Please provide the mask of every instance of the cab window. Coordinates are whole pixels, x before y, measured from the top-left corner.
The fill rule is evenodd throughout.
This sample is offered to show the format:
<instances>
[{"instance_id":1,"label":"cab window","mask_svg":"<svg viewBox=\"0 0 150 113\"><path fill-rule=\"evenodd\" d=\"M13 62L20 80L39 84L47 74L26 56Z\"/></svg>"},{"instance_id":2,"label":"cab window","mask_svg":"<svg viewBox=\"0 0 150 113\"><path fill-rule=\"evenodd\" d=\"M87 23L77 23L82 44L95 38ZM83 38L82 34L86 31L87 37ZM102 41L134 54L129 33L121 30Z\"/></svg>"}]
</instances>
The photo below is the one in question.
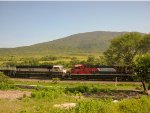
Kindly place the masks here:
<instances>
[{"instance_id":1,"label":"cab window","mask_svg":"<svg viewBox=\"0 0 150 113\"><path fill-rule=\"evenodd\" d=\"M59 69L59 67L54 67L54 69Z\"/></svg>"}]
</instances>

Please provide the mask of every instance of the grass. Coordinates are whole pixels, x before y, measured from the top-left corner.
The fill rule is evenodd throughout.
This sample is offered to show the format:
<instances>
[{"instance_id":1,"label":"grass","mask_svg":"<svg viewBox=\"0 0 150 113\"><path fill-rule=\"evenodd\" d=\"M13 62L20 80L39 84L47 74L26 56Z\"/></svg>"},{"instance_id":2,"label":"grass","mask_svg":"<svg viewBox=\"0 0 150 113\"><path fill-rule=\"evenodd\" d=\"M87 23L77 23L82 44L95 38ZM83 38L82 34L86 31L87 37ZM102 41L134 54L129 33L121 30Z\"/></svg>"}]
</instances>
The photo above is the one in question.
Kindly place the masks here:
<instances>
[{"instance_id":1,"label":"grass","mask_svg":"<svg viewBox=\"0 0 150 113\"><path fill-rule=\"evenodd\" d=\"M2 104L3 110L5 112L0 112L2 113L11 112L11 111L15 113L109 113L111 109L111 112L114 113L149 113L150 108L149 105L150 105L148 101L150 101L150 98L148 97L142 97L142 98L135 100L136 99L127 100L123 100L118 103L113 103L112 101L108 100L107 101L101 100L83 100L75 101L78 103L77 107L72 109L66 110L59 109L57 108L53 108L53 106L55 103L59 103L56 101L60 101L60 99L53 100L53 101L41 99L42 100L36 99L24 99L20 101L14 101L15 104L9 101L0 101L0 102L4 104L3 106ZM61 101L71 101L64 99L66 100L61 99ZM9 109L5 109L6 108L9 103ZM58 102L61 103L63 102ZM5 104L5 108L4 107Z\"/></svg>"},{"instance_id":2,"label":"grass","mask_svg":"<svg viewBox=\"0 0 150 113\"><path fill-rule=\"evenodd\" d=\"M46 81L26 81L14 80L14 83L17 84L32 85L44 86L61 87L65 88L68 87L74 87L83 86L87 87L91 88L89 87L94 87L102 89L117 90L136 90L138 88L140 89L141 88L141 84L131 84L129 83L130 84L120 83L122 82L118 83L117 82L117 86L115 83L108 83L110 82L106 83L96 82L97 83L92 82L88 82L80 81L72 82L58 81L58 83L54 84L53 81L48 80Z\"/></svg>"},{"instance_id":3,"label":"grass","mask_svg":"<svg viewBox=\"0 0 150 113\"><path fill-rule=\"evenodd\" d=\"M52 94L52 91L36 91L34 92L36 96L32 96L31 98L26 97L21 99L22 100L15 100L11 101L5 100L0 100L1 105L0 108L0 112L3 113L109 113L111 109L111 112L114 113L149 113L150 107L150 97L148 96L142 96L141 98L137 99L128 99L122 100L117 103L112 102L111 98L106 100L100 99L81 98L77 99L74 98L70 95L66 95L66 94L62 92L62 93L55 91ZM60 104L65 102L73 102L77 103L77 107L76 108L66 109L62 109L52 107L56 104Z\"/></svg>"},{"instance_id":4,"label":"grass","mask_svg":"<svg viewBox=\"0 0 150 113\"><path fill-rule=\"evenodd\" d=\"M87 93L93 95L98 92L109 93L113 91L119 92L119 90L134 90L137 88L135 87L140 87L140 84L129 84L119 83L116 88L115 84L109 83L110 84L98 83L86 83L70 82L72 83L64 82L59 82L54 84L51 80L46 82L42 81L14 81L14 84L27 84L38 85L38 87L37 88L28 90L29 89L23 89L29 91L33 92L32 93L30 98L25 96L22 98L14 100L2 99L0 99L0 113L109 113L111 109L111 113L149 113L150 109L150 96L145 95L139 98L125 99L121 99L118 103L114 103L112 98L102 98L84 97L84 94ZM73 102L78 104L75 108L65 109L63 109L52 107L56 104L60 104L65 103L68 102ZM52 86L48 88L43 88L39 86ZM19 90L23 90L21 89L16 89Z\"/></svg>"},{"instance_id":5,"label":"grass","mask_svg":"<svg viewBox=\"0 0 150 113\"><path fill-rule=\"evenodd\" d=\"M2 73L0 71L0 90L14 89L16 89L16 88L13 81L7 76L6 76Z\"/></svg>"}]
</instances>

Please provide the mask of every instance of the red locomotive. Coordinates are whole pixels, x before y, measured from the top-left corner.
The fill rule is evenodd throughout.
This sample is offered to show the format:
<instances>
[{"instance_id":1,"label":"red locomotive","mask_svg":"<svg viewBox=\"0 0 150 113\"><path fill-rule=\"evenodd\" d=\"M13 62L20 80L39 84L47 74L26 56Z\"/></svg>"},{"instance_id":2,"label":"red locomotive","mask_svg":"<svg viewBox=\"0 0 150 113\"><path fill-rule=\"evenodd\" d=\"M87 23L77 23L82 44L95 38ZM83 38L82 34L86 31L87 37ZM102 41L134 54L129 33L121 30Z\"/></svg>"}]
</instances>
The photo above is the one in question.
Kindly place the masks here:
<instances>
[{"instance_id":1,"label":"red locomotive","mask_svg":"<svg viewBox=\"0 0 150 113\"><path fill-rule=\"evenodd\" d=\"M124 80L128 79L132 79L131 75L133 74L133 70L132 67L118 66L97 66L99 65L95 66L97 65L93 66L89 65L78 64L76 65L71 69L70 76L73 79L115 79L117 77L119 79Z\"/></svg>"}]
</instances>

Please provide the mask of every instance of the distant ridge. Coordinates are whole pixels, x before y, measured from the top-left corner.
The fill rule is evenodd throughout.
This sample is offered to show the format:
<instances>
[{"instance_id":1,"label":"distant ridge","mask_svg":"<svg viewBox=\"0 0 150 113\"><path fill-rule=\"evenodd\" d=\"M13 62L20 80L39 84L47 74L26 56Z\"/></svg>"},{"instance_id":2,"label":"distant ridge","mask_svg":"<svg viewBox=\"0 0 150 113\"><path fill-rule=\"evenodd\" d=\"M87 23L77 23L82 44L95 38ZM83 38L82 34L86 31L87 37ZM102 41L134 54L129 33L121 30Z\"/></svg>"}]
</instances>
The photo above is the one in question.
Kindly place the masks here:
<instances>
[{"instance_id":1,"label":"distant ridge","mask_svg":"<svg viewBox=\"0 0 150 113\"><path fill-rule=\"evenodd\" d=\"M105 51L108 47L110 43L111 40L116 37L125 33L127 32L118 32L100 31L94 31L96 32L92 32L80 33L69 36L59 39L47 42L37 44L29 46L20 47L14 48L0 48L0 55L41 55L58 54L62 54L79 53L95 53L100 52L98 53Z\"/></svg>"}]
</instances>

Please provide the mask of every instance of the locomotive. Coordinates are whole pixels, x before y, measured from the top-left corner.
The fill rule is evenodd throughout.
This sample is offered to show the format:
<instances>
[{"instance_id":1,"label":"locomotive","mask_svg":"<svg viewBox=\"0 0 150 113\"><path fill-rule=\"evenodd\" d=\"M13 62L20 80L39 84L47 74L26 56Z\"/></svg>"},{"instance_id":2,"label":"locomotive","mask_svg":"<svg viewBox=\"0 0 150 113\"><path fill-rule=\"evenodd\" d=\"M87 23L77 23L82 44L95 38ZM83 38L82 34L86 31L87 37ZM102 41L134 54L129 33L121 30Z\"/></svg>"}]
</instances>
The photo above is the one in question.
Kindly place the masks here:
<instances>
[{"instance_id":1,"label":"locomotive","mask_svg":"<svg viewBox=\"0 0 150 113\"><path fill-rule=\"evenodd\" d=\"M9 67L1 67L0 70L2 72L8 76L16 78L53 78L57 77L60 78L65 76L67 71L67 70L62 67L64 66L58 65L48 65L42 66L44 65L40 66L29 66L25 65L27 66L23 66Z\"/></svg>"},{"instance_id":2,"label":"locomotive","mask_svg":"<svg viewBox=\"0 0 150 113\"><path fill-rule=\"evenodd\" d=\"M77 64L78 65L73 65L75 66L71 69L70 73L70 77L73 79L101 79L106 80L104 79L109 80L116 79L116 76L118 80L132 80L132 77L133 71L132 67L118 66L100 66L96 65L98 66L87 65Z\"/></svg>"},{"instance_id":3,"label":"locomotive","mask_svg":"<svg viewBox=\"0 0 150 113\"><path fill-rule=\"evenodd\" d=\"M119 80L132 80L132 76L134 72L132 68L133 67L125 66L108 66L90 65L76 64L70 69L72 70L67 71L67 70L62 67L64 66L58 65L38 66L18 66L14 67L11 69L4 70L4 68L2 69L1 67L0 71L4 72L7 75L11 77L24 78L37 78L35 77L42 78L52 78L69 79L77 79L75 80L82 79L88 80L91 79L98 79L109 80L113 80L117 78Z\"/></svg>"}]
</instances>

